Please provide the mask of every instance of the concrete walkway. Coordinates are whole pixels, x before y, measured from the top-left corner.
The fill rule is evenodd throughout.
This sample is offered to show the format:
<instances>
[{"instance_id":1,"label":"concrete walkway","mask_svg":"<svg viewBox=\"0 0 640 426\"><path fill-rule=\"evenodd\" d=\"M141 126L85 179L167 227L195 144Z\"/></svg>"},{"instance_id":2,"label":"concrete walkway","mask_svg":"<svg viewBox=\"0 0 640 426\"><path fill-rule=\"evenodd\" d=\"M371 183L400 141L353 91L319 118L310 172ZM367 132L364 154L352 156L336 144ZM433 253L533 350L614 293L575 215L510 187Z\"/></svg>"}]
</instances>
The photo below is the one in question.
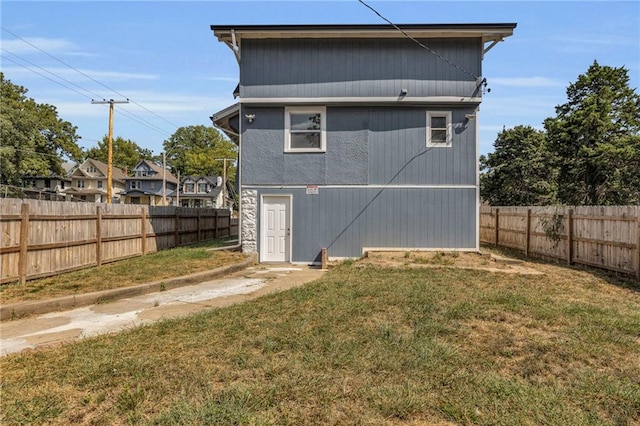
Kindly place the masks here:
<instances>
[{"instance_id":1,"label":"concrete walkway","mask_svg":"<svg viewBox=\"0 0 640 426\"><path fill-rule=\"evenodd\" d=\"M0 356L54 345L100 334L116 332L129 328L151 323L160 319L179 317L207 309L226 306L261 296L271 292L285 290L318 279L325 271L304 266L269 266L261 265L236 272L226 277L177 288L129 297L58 312L52 312L21 319L0 322Z\"/></svg>"}]
</instances>

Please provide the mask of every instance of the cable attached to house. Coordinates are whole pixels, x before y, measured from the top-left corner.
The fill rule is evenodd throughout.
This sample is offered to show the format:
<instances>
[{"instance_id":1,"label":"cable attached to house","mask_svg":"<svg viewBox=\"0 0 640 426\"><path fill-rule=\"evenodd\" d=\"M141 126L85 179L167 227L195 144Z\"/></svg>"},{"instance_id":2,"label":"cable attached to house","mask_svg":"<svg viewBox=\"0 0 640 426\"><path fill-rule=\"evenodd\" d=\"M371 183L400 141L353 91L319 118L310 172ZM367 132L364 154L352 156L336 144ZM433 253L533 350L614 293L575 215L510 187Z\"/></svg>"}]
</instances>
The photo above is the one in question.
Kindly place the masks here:
<instances>
[{"instance_id":1,"label":"cable attached to house","mask_svg":"<svg viewBox=\"0 0 640 426\"><path fill-rule=\"evenodd\" d=\"M362 0L357 1L366 7L401 33L406 37L414 42L419 46L451 66L473 78L477 83L477 90L482 86L483 93L491 91L487 87L487 82L486 78L482 78L446 58L434 50L410 35L405 31L384 16L374 8Z\"/></svg>"}]
</instances>

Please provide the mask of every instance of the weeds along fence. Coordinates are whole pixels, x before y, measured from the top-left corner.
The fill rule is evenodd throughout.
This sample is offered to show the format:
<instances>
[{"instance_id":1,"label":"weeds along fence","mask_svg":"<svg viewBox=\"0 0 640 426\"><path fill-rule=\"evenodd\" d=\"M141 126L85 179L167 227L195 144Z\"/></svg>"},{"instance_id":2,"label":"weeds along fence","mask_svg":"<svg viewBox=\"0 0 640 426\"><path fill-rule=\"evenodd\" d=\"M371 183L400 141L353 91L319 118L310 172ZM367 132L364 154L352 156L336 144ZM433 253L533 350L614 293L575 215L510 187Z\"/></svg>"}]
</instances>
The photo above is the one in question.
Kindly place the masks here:
<instances>
[{"instance_id":1,"label":"weeds along fence","mask_svg":"<svg viewBox=\"0 0 640 426\"><path fill-rule=\"evenodd\" d=\"M587 265L631 275L640 280L640 206L634 206L514 207L496 207L482 206L480 217L480 238L481 242L518 250L529 256L554 259L573 264Z\"/></svg>"},{"instance_id":2,"label":"weeds along fence","mask_svg":"<svg viewBox=\"0 0 640 426\"><path fill-rule=\"evenodd\" d=\"M238 235L237 219L232 219L228 210L137 205L122 205L15 199L0 199L0 283L19 281L23 283L27 280L96 265L216 238Z\"/></svg>"}]
</instances>

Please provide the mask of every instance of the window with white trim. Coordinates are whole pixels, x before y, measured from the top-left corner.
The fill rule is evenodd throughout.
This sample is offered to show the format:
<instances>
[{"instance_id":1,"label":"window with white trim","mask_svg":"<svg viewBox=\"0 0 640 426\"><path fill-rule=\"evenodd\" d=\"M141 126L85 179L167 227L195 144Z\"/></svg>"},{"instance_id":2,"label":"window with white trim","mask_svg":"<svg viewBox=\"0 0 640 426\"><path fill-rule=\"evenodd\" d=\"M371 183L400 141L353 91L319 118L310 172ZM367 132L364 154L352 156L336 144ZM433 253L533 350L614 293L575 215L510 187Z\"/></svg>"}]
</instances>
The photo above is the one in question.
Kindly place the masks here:
<instances>
[{"instance_id":1,"label":"window with white trim","mask_svg":"<svg viewBox=\"0 0 640 426\"><path fill-rule=\"evenodd\" d=\"M287 107L285 110L285 152L326 152L326 107Z\"/></svg>"},{"instance_id":2,"label":"window with white trim","mask_svg":"<svg viewBox=\"0 0 640 426\"><path fill-rule=\"evenodd\" d=\"M450 147L452 143L452 115L451 111L427 111L427 136L426 147Z\"/></svg>"}]
</instances>

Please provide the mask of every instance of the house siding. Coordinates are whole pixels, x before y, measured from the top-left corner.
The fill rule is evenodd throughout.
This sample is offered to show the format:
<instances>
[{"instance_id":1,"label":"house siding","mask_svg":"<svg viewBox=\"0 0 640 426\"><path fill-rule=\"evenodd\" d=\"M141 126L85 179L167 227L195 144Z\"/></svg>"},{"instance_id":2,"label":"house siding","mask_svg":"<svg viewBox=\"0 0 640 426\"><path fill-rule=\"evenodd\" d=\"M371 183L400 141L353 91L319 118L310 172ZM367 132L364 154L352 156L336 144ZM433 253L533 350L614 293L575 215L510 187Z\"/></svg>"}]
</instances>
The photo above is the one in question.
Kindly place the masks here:
<instances>
[{"instance_id":1,"label":"house siding","mask_svg":"<svg viewBox=\"0 0 640 426\"><path fill-rule=\"evenodd\" d=\"M242 43L242 60L240 70L240 98L318 97L397 97L402 89L406 89L409 97L446 96L472 97L479 96L474 76L481 76L482 42L480 38L460 38L456 39L425 39L421 42L461 68L456 68L408 39L297 39L293 40L273 39L245 39Z\"/></svg>"},{"instance_id":2,"label":"house siding","mask_svg":"<svg viewBox=\"0 0 640 426\"><path fill-rule=\"evenodd\" d=\"M443 249L476 250L476 221L475 216L476 192L475 188L399 188L393 187L371 188L333 188L319 187L318 195L307 195L305 188L256 188L257 200L262 195L292 194L292 262L319 263L322 248L327 248L329 257L337 258L362 256L364 247L373 248L378 247L404 249ZM260 222L258 219L257 245L258 251L260 246Z\"/></svg>"},{"instance_id":3,"label":"house siding","mask_svg":"<svg viewBox=\"0 0 640 426\"><path fill-rule=\"evenodd\" d=\"M284 107L255 107L243 106L242 111L247 114L256 114L255 122L244 124L242 139L242 185L304 185L308 184L327 185L476 185L476 171L475 120L465 120L465 115L475 112L473 107L461 108L428 107L412 108L390 107L373 108L353 107L327 107L327 149L325 153L284 153ZM426 111L443 110L453 110L453 138L451 148L426 148Z\"/></svg>"}]
</instances>

